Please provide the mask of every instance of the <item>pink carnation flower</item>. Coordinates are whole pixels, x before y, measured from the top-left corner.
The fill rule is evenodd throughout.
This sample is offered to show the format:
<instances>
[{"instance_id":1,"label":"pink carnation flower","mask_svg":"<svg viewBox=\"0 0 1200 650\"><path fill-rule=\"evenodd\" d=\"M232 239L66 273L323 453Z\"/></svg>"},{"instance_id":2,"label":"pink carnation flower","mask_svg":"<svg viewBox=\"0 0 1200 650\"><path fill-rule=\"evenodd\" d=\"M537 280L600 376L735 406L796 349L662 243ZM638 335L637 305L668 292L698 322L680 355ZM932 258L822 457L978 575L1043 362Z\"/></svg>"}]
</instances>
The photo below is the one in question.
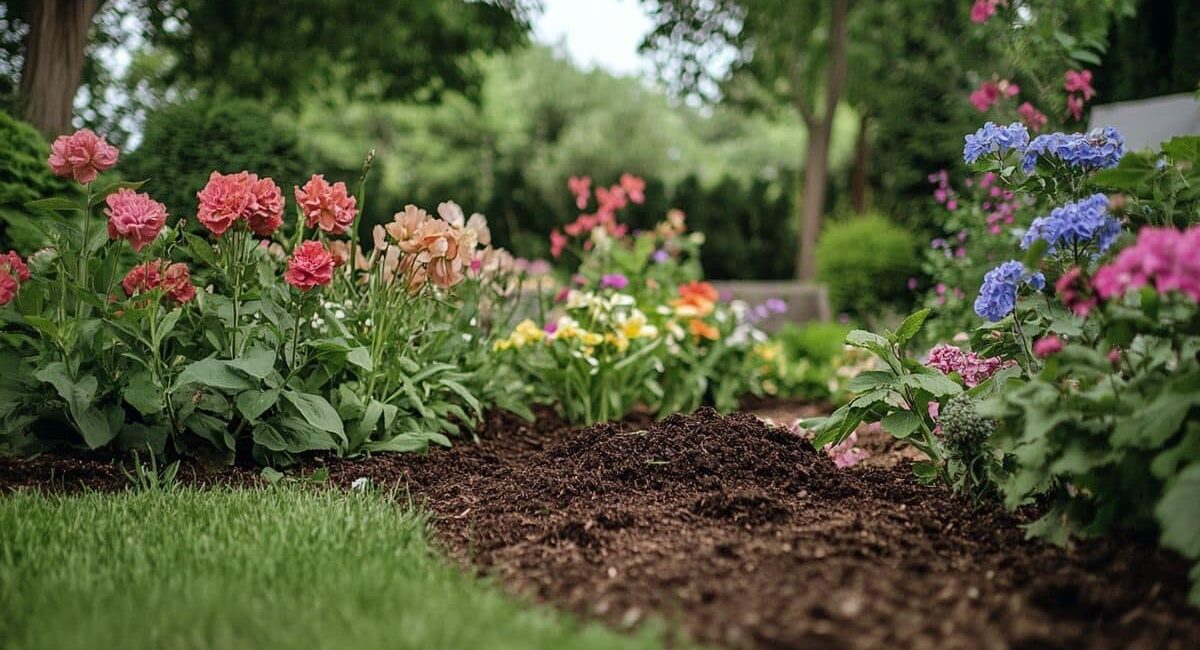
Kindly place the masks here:
<instances>
[{"instance_id":1,"label":"pink carnation flower","mask_svg":"<svg viewBox=\"0 0 1200 650\"><path fill-rule=\"evenodd\" d=\"M6 254L0 256L0 270L8 273L14 276L20 283L29 280L30 274L28 267L17 252L11 250Z\"/></svg>"},{"instance_id":2,"label":"pink carnation flower","mask_svg":"<svg viewBox=\"0 0 1200 650\"><path fill-rule=\"evenodd\" d=\"M244 171L239 173L227 175L214 171L210 175L208 183L197 195L199 202L197 220L217 237L221 236L240 219L245 217L254 201L253 187L254 181L249 173Z\"/></svg>"},{"instance_id":3,"label":"pink carnation flower","mask_svg":"<svg viewBox=\"0 0 1200 650\"><path fill-rule=\"evenodd\" d=\"M170 263L160 258L132 267L121 283L127 296L131 297L161 288L168 297L181 304L189 302L195 298L196 292L190 281L190 272L185 263Z\"/></svg>"},{"instance_id":4,"label":"pink carnation flower","mask_svg":"<svg viewBox=\"0 0 1200 650\"><path fill-rule=\"evenodd\" d=\"M330 185L323 176L315 173L304 186L295 188L295 198L306 218L306 227L316 227L331 235L342 235L350 226L357 214L356 199L349 195L345 184L339 181Z\"/></svg>"},{"instance_id":5,"label":"pink carnation flower","mask_svg":"<svg viewBox=\"0 0 1200 650\"><path fill-rule=\"evenodd\" d=\"M106 197L105 213L108 218L108 232L110 239L127 239L135 251L139 252L153 241L159 234L166 223L167 213L165 205L152 199L149 195L122 188Z\"/></svg>"},{"instance_id":6,"label":"pink carnation flower","mask_svg":"<svg viewBox=\"0 0 1200 650\"><path fill-rule=\"evenodd\" d=\"M266 177L259 179L255 174L250 174L252 181L250 192L252 199L246 213L247 223L254 234L261 237L268 237L272 234L282 225L283 219L284 200L281 189L272 179Z\"/></svg>"},{"instance_id":7,"label":"pink carnation flower","mask_svg":"<svg viewBox=\"0 0 1200 650\"><path fill-rule=\"evenodd\" d=\"M16 278L9 272L5 270L0 270L0 306L6 305L12 301L16 296L19 288L19 284Z\"/></svg>"},{"instance_id":8,"label":"pink carnation flower","mask_svg":"<svg viewBox=\"0 0 1200 650\"><path fill-rule=\"evenodd\" d=\"M324 286L331 283L335 264L332 255L320 241L308 240L299 245L288 260L288 267L284 275L285 281L301 290L306 291L318 286Z\"/></svg>"},{"instance_id":9,"label":"pink carnation flower","mask_svg":"<svg viewBox=\"0 0 1200 650\"><path fill-rule=\"evenodd\" d=\"M55 174L65 177L73 177L77 182L85 184L93 182L99 174L111 168L118 161L119 151L89 129L84 128L70 135L59 136L51 146L51 153L47 162Z\"/></svg>"}]
</instances>

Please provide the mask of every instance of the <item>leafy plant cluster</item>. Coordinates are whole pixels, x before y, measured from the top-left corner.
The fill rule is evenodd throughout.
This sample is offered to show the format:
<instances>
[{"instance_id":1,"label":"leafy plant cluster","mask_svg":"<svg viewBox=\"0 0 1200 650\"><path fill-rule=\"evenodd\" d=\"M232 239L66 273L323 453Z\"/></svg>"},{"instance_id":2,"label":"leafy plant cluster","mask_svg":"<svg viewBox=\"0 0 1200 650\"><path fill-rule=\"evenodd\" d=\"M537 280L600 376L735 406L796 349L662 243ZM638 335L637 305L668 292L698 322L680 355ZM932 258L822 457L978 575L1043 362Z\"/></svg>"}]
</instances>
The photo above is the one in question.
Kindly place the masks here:
<instances>
[{"instance_id":1,"label":"leafy plant cluster","mask_svg":"<svg viewBox=\"0 0 1200 650\"><path fill-rule=\"evenodd\" d=\"M1011 508L1033 503L1044 514L1028 528L1030 533L1062 543L1072 536L1134 531L1159 534L1162 545L1200 561L1200 276L1200 219L1194 206L1200 190L1195 171L1200 158L1200 137L1180 137L1163 144L1160 153L1108 154L1111 137L1092 133L1083 139L1053 136L1063 147L1040 152L1037 140L996 147L976 164L1033 205L1057 206L1008 238L1026 250L986 274L974 310L986 320L958 342L969 349L940 344L921 361L907 355L906 348L931 313L927 308L913 315L894 333L851 332L846 342L873 352L882 367L859 375L851 385L858 395L826 420L815 423L817 444L840 442L862 422L881 421L885 430L922 451L928 459L913 466L922 479L941 482L980 498L996 498ZM1200 605L1200 563L1193 570L1193 601Z\"/></svg>"},{"instance_id":2,"label":"leafy plant cluster","mask_svg":"<svg viewBox=\"0 0 1200 650\"><path fill-rule=\"evenodd\" d=\"M364 198L361 183L356 197L316 176L296 191L297 205L285 228L282 193L269 177L214 173L200 195L199 228L190 228L147 195L134 192L143 184L85 179L82 198L50 198L29 203L49 245L24 261L12 252L0 264L1 311L0 354L11 370L0 382L0 445L25 453L57 445L151 449L155 454L205 454L227 459L245 455L265 464L285 464L297 454L320 451L342 454L420 449L474 427L487 407L498 406L530 415L513 386L515 374L496 365L488 350L492 329L505 326L505 303L523 277L504 251L488 247L486 221L475 215L468 227L456 205L444 204L436 218L413 207L421 230L388 245L380 226L375 251L368 255L359 247L353 221ZM56 144L50 165L77 165L60 173L95 176L109 167L79 153L88 142L77 134ZM257 198L246 202L244 182L253 182Z\"/></svg>"}]
</instances>

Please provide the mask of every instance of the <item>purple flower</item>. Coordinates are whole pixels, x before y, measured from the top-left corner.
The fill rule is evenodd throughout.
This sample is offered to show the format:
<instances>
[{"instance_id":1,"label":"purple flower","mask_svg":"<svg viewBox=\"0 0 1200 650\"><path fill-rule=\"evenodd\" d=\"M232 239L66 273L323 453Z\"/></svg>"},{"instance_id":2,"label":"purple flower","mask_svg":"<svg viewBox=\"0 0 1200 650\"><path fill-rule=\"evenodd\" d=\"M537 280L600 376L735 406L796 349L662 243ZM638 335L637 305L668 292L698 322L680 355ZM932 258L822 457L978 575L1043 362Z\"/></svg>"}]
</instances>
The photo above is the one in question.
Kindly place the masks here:
<instances>
[{"instance_id":1,"label":"purple flower","mask_svg":"<svg viewBox=\"0 0 1200 650\"><path fill-rule=\"evenodd\" d=\"M600 288L609 288L617 290L621 290L627 287L629 283L628 279L623 274L607 274L601 277L600 284Z\"/></svg>"},{"instance_id":2,"label":"purple flower","mask_svg":"<svg viewBox=\"0 0 1200 650\"><path fill-rule=\"evenodd\" d=\"M769 311L778 314L786 313L788 307L787 303L780 299L776 298L771 298L766 301L765 305Z\"/></svg>"},{"instance_id":3,"label":"purple flower","mask_svg":"<svg viewBox=\"0 0 1200 650\"><path fill-rule=\"evenodd\" d=\"M652 254L651 258L655 263L659 264L663 264L670 260L670 254L664 249L659 249Z\"/></svg>"},{"instance_id":4,"label":"purple flower","mask_svg":"<svg viewBox=\"0 0 1200 650\"><path fill-rule=\"evenodd\" d=\"M1023 153L1030 141L1028 132L1025 126L1017 121L1007 126L999 126L992 122L988 122L975 133L966 136L964 146L964 161L969 164L974 162L984 155L993 153L1000 154L1013 150Z\"/></svg>"}]
</instances>

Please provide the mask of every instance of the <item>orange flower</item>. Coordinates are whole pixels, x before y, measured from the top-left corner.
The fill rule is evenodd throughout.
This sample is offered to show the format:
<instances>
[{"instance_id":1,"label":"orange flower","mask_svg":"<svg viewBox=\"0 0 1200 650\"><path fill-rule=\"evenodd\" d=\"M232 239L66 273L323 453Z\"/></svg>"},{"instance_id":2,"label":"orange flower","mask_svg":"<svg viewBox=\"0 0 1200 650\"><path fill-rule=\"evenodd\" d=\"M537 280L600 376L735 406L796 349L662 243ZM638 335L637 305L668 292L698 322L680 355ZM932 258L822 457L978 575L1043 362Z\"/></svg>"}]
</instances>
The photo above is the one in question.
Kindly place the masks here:
<instances>
[{"instance_id":1,"label":"orange flower","mask_svg":"<svg viewBox=\"0 0 1200 650\"><path fill-rule=\"evenodd\" d=\"M718 328L699 319L694 319L690 321L689 328L690 333L698 339L718 340L720 334Z\"/></svg>"},{"instance_id":2,"label":"orange flower","mask_svg":"<svg viewBox=\"0 0 1200 650\"><path fill-rule=\"evenodd\" d=\"M717 291L710 283L695 281L680 286L678 290L680 297L672 302L672 306L682 315L702 318L712 313L715 308L715 303L718 297Z\"/></svg>"}]
</instances>

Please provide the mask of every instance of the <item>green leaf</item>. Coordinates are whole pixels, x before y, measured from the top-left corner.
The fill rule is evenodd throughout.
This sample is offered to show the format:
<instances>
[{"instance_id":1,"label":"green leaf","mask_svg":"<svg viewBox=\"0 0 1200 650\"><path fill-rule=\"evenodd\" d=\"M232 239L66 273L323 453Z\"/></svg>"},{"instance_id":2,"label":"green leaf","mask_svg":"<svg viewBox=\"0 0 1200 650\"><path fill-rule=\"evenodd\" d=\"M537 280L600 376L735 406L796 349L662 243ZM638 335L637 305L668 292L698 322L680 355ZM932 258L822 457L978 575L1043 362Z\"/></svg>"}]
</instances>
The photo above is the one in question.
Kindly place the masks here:
<instances>
[{"instance_id":1,"label":"green leaf","mask_svg":"<svg viewBox=\"0 0 1200 650\"><path fill-rule=\"evenodd\" d=\"M248 390L238 395L236 402L239 413L248 420L252 421L256 420L267 410L276 404L280 395L280 390L268 390L264 391L254 390Z\"/></svg>"},{"instance_id":2,"label":"green leaf","mask_svg":"<svg viewBox=\"0 0 1200 650\"><path fill-rule=\"evenodd\" d=\"M166 313L159 322L156 328L153 344L157 347L172 332L183 312L181 309L175 309Z\"/></svg>"},{"instance_id":3,"label":"green leaf","mask_svg":"<svg viewBox=\"0 0 1200 650\"><path fill-rule=\"evenodd\" d=\"M143 415L151 415L161 412L164 407L162 391L152 380L149 372L142 372L133 376L123 390L122 394L125 400Z\"/></svg>"},{"instance_id":4,"label":"green leaf","mask_svg":"<svg viewBox=\"0 0 1200 650\"><path fill-rule=\"evenodd\" d=\"M1170 482L1163 496L1155 508L1155 514L1162 528L1161 544L1172 549L1191 559L1200 559L1200 462L1194 462L1186 468Z\"/></svg>"},{"instance_id":5,"label":"green leaf","mask_svg":"<svg viewBox=\"0 0 1200 650\"><path fill-rule=\"evenodd\" d=\"M899 439L904 439L920 428L922 421L920 416L910 411L904 410L894 411L882 418L881 424L884 430Z\"/></svg>"},{"instance_id":6,"label":"green leaf","mask_svg":"<svg viewBox=\"0 0 1200 650\"><path fill-rule=\"evenodd\" d=\"M913 473L924 482L929 482L937 479L939 474L938 467L935 463L928 461L917 461L912 464Z\"/></svg>"},{"instance_id":7,"label":"green leaf","mask_svg":"<svg viewBox=\"0 0 1200 650\"><path fill-rule=\"evenodd\" d=\"M324 397L291 390L283 391L283 397L295 407L307 423L320 430L335 434L344 440L345 436L342 422L336 411Z\"/></svg>"},{"instance_id":8,"label":"green leaf","mask_svg":"<svg viewBox=\"0 0 1200 650\"><path fill-rule=\"evenodd\" d=\"M80 203L63 198L55 197L26 202L25 207L31 210L58 211L82 211L83 207Z\"/></svg>"},{"instance_id":9,"label":"green leaf","mask_svg":"<svg viewBox=\"0 0 1200 650\"><path fill-rule=\"evenodd\" d=\"M196 384L207 387L233 391L245 390L253 387L253 383L236 370L232 362L212 358L208 358L191 363L182 370L176 378L173 384L174 389L190 384Z\"/></svg>"},{"instance_id":10,"label":"green leaf","mask_svg":"<svg viewBox=\"0 0 1200 650\"><path fill-rule=\"evenodd\" d=\"M276 358L275 351L255 347L247 350L238 359L228 362L229 366L257 379L264 379L272 371Z\"/></svg>"},{"instance_id":11,"label":"green leaf","mask_svg":"<svg viewBox=\"0 0 1200 650\"><path fill-rule=\"evenodd\" d=\"M904 385L927 392L935 397L952 396L962 392L962 386L942 374L913 374L905 375L900 379Z\"/></svg>"},{"instance_id":12,"label":"green leaf","mask_svg":"<svg viewBox=\"0 0 1200 650\"><path fill-rule=\"evenodd\" d=\"M912 314L904 320L895 333L895 339L898 344L902 346L912 339L921 329L931 313L932 309L922 309Z\"/></svg>"},{"instance_id":13,"label":"green leaf","mask_svg":"<svg viewBox=\"0 0 1200 650\"><path fill-rule=\"evenodd\" d=\"M846 385L846 390L852 393L858 393L878 388L884 388L892 386L896 377L893 373L886 371L863 371L851 379Z\"/></svg>"},{"instance_id":14,"label":"green leaf","mask_svg":"<svg viewBox=\"0 0 1200 650\"><path fill-rule=\"evenodd\" d=\"M274 484L277 483L284 478L284 474L278 470L268 466L269 467L264 467L260 473L260 476L270 484Z\"/></svg>"},{"instance_id":15,"label":"green leaf","mask_svg":"<svg viewBox=\"0 0 1200 650\"><path fill-rule=\"evenodd\" d=\"M1039 237L1031 243L1023 260L1023 265L1028 269L1037 269L1040 265L1042 260L1048 249L1049 243L1044 239Z\"/></svg>"},{"instance_id":16,"label":"green leaf","mask_svg":"<svg viewBox=\"0 0 1200 650\"><path fill-rule=\"evenodd\" d=\"M469 390L459 382L448 379L442 379L440 383L451 390L464 400L472 409L477 415L482 415L483 410L481 404Z\"/></svg>"},{"instance_id":17,"label":"green leaf","mask_svg":"<svg viewBox=\"0 0 1200 650\"><path fill-rule=\"evenodd\" d=\"M884 351L890 351L890 343L884 338L876 334L863 330L853 330L846 336L845 340L846 344L856 347L862 348L881 353Z\"/></svg>"},{"instance_id":18,"label":"green leaf","mask_svg":"<svg viewBox=\"0 0 1200 650\"><path fill-rule=\"evenodd\" d=\"M347 355L347 361L359 367L368 372L373 371L373 363L369 351L364 347L360 346L350 349Z\"/></svg>"}]
</instances>

